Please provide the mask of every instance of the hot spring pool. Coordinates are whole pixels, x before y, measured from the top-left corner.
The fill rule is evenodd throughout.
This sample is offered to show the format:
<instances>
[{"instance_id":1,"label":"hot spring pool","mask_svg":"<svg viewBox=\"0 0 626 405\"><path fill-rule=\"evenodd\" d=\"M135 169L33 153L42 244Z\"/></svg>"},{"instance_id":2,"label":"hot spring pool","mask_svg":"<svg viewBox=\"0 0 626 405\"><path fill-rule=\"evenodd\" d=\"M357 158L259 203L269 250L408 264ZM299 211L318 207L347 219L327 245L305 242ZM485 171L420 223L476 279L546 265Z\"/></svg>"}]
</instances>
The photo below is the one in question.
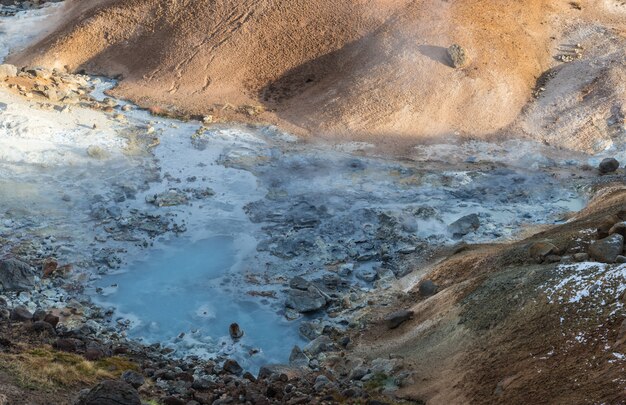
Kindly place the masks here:
<instances>
[{"instance_id":1,"label":"hot spring pool","mask_svg":"<svg viewBox=\"0 0 626 405\"><path fill-rule=\"evenodd\" d=\"M107 276L97 285L103 290L98 299L102 305L115 307L116 313L115 318L132 320L127 334L148 344L159 342L186 355L196 355L206 358L221 354L234 358L249 370L256 370L261 365L270 363L287 362L292 346L303 343L297 332L297 326L269 308L261 305L234 288L229 288L224 279L235 262L236 250L232 237L217 236L190 244L180 241L170 244L167 248L153 252L147 261L134 263L122 273ZM246 334L235 343L228 334L229 325L236 321Z\"/></svg>"}]
</instances>

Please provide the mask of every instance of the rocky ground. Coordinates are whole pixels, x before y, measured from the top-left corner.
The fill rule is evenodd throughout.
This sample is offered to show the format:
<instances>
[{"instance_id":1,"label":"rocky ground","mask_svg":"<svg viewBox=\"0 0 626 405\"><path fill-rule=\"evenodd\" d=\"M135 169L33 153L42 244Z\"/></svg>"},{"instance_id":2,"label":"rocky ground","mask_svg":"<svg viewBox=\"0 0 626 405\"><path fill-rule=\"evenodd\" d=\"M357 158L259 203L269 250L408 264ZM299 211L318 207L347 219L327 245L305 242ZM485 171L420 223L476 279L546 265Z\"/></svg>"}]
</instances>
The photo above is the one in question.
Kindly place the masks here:
<instances>
[{"instance_id":1,"label":"rocky ground","mask_svg":"<svg viewBox=\"0 0 626 405\"><path fill-rule=\"evenodd\" d=\"M110 87L105 80L69 72L66 67L0 65L2 137L0 193L3 207L0 237L0 403L150 404L303 403L624 403L624 298L626 287L624 171L616 157L622 160L621 137L624 131L622 36L619 28L623 4L606 1L575 26L559 23L559 39L568 42L550 64L547 49L514 72L523 84L548 65L553 66L538 79L530 103L521 89L510 102L524 110L506 110L511 133L542 141L438 143L394 150L395 159L365 142L305 143L261 121L265 110L248 95L234 97L241 103L198 110L185 88L198 85L177 76L167 98L189 97L189 106L162 104L162 85L140 102L148 111L104 95ZM304 344L285 348L285 364L266 364L255 376L224 351L207 358L187 355L181 343L186 333L150 345L132 339L133 320L91 300L105 292L94 283L168 239L198 235L208 225L247 235L255 241L239 272L219 280L221 288L251 298L285 319L296 322ZM362 16L361 25L323 45L361 53L342 42L378 27L383 38L405 18L421 21L434 13L438 22L466 18L480 10L488 21L499 10L470 2L423 9L418 2L372 2L386 10L381 16ZM502 66L483 66L478 38L463 37L479 48L456 46L446 49L423 45L420 54L438 66L446 58L437 80L451 72L475 79ZM301 78L320 68L315 64L296 67L305 54L287 60L295 72L281 73L260 94L285 117L305 116L282 102L310 97L320 85L294 91ZM514 59L551 31L540 27L543 17L555 21L588 10L596 1L551 5L538 1L526 5L524 47L500 50ZM130 18L149 2L107 2L119 14L94 13L90 4L69 3L68 13L88 22L79 29L88 32L103 22ZM51 38L71 38L50 46L71 60L69 70L99 67L111 73L139 74L127 66L99 66L98 57L84 63L65 53L66 44L84 41L71 22ZM130 33L104 32L108 52L98 40L93 43L111 60L117 60L115 45ZM124 81L115 94L130 93L163 78L157 67L133 91ZM258 124L238 127L224 126L231 110ZM263 23L276 9L265 14L231 15L235 22ZM37 5L26 2L1 7L6 16ZM223 331L233 346L243 337L238 325ZM335 5L330 14L340 17L354 12L353 5ZM46 196L44 209L32 205L33 187ZM170 23L172 4L155 13ZM176 70L185 73L195 65L193 55ZM262 84L235 78L258 92ZM324 72L319 83L333 82L330 72ZM498 104L503 90L485 102ZM49 54L29 53L44 62ZM486 119L491 129L505 124ZM253 346L243 359L259 354ZM33 183L33 173L48 181ZM398 20L397 10L411 11ZM349 96L347 105L362 105ZM384 119L372 128L386 128ZM170 159L183 152L186 159Z\"/></svg>"}]
</instances>

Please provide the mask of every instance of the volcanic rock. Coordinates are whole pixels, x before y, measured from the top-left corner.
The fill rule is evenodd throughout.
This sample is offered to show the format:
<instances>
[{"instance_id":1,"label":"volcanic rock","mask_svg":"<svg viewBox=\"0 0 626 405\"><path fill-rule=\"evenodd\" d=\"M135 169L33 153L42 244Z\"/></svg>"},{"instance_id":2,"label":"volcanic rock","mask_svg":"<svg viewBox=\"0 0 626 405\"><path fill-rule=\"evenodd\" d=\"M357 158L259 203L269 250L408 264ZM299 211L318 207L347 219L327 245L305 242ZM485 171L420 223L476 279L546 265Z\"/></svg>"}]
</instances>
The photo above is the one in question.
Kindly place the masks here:
<instances>
[{"instance_id":1,"label":"volcanic rock","mask_svg":"<svg viewBox=\"0 0 626 405\"><path fill-rule=\"evenodd\" d=\"M472 232L477 230L480 226L480 222L479 218L477 214L470 214L459 219L448 226L449 231L452 235L453 238L458 239Z\"/></svg>"},{"instance_id":2,"label":"volcanic rock","mask_svg":"<svg viewBox=\"0 0 626 405\"><path fill-rule=\"evenodd\" d=\"M408 310L400 310L387 314L384 319L389 329L394 329L398 327L403 323L411 319L415 312Z\"/></svg>"},{"instance_id":3,"label":"volcanic rock","mask_svg":"<svg viewBox=\"0 0 626 405\"><path fill-rule=\"evenodd\" d=\"M229 333L232 339L237 339L241 338L244 334L243 330L240 327L237 323L232 323L229 328Z\"/></svg>"},{"instance_id":4,"label":"volcanic rock","mask_svg":"<svg viewBox=\"0 0 626 405\"><path fill-rule=\"evenodd\" d=\"M238 362L232 359L227 359L229 360L226 360L223 366L224 371L229 372L227 373L238 375L242 373L244 369L240 366Z\"/></svg>"},{"instance_id":5,"label":"volcanic rock","mask_svg":"<svg viewBox=\"0 0 626 405\"><path fill-rule=\"evenodd\" d=\"M291 308L301 313L313 312L319 310L325 306L327 302L325 297L314 287L309 287L306 291L291 289L285 303L286 307Z\"/></svg>"},{"instance_id":6,"label":"volcanic rock","mask_svg":"<svg viewBox=\"0 0 626 405\"><path fill-rule=\"evenodd\" d=\"M434 295L438 291L438 287L435 283L430 280L422 280L419 284L418 288L419 292L422 297L428 297Z\"/></svg>"},{"instance_id":7,"label":"volcanic rock","mask_svg":"<svg viewBox=\"0 0 626 405\"><path fill-rule=\"evenodd\" d=\"M13 291L26 291L31 289L35 283L35 270L29 265L16 259L0 260L0 291L4 290Z\"/></svg>"},{"instance_id":8,"label":"volcanic rock","mask_svg":"<svg viewBox=\"0 0 626 405\"><path fill-rule=\"evenodd\" d=\"M467 54L464 48L458 44L454 44L447 49L447 53L451 60L453 68L462 68L467 64L468 60Z\"/></svg>"},{"instance_id":9,"label":"volcanic rock","mask_svg":"<svg viewBox=\"0 0 626 405\"><path fill-rule=\"evenodd\" d=\"M599 170L601 174L606 174L615 172L618 168L619 168L620 164L616 159L612 158L605 158L607 159L603 159L599 165Z\"/></svg>"},{"instance_id":10,"label":"volcanic rock","mask_svg":"<svg viewBox=\"0 0 626 405\"><path fill-rule=\"evenodd\" d=\"M18 306L11 311L10 315L10 319L14 321L23 322L30 321L32 318L32 313L24 306Z\"/></svg>"},{"instance_id":11,"label":"volcanic rock","mask_svg":"<svg viewBox=\"0 0 626 405\"><path fill-rule=\"evenodd\" d=\"M618 255L622 254L624 246L624 237L619 234L614 234L608 237L591 243L589 247L589 255L595 260L606 263L614 263Z\"/></svg>"},{"instance_id":12,"label":"volcanic rock","mask_svg":"<svg viewBox=\"0 0 626 405\"><path fill-rule=\"evenodd\" d=\"M145 383L145 379L144 379L143 375L131 370L127 370L122 374L121 379L132 386L136 389L138 388Z\"/></svg>"},{"instance_id":13,"label":"volcanic rock","mask_svg":"<svg viewBox=\"0 0 626 405\"><path fill-rule=\"evenodd\" d=\"M83 396L76 401L74 405L141 405L141 400L136 390L126 382L113 380L108 380L100 383Z\"/></svg>"}]
</instances>

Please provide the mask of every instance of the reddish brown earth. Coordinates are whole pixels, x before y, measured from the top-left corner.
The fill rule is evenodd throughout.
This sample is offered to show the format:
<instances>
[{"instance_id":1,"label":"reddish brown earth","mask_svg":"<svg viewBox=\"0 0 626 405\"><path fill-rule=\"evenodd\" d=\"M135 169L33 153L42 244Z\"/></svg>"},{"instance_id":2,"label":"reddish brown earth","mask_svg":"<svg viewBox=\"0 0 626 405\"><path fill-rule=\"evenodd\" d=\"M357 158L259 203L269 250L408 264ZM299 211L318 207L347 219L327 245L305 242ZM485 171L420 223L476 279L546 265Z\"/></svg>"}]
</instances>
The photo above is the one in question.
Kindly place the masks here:
<instances>
[{"instance_id":1,"label":"reddish brown earth","mask_svg":"<svg viewBox=\"0 0 626 405\"><path fill-rule=\"evenodd\" d=\"M537 114L519 117L524 106L532 100L532 92L541 73L559 64L554 58L575 29L601 25L619 38L624 38L626 7L618 0L555 1L541 0L516 1L500 0L427 1L415 0L297 0L286 2L263 0L224 1L101 0L86 2L71 1L64 12L66 18L54 33L10 60L18 65L37 64L123 77L114 95L131 99L139 104L228 119L274 122L293 132L318 136L376 140L405 138L482 137L496 134L515 123L516 136L531 136L576 149L593 150L588 124L579 123L575 113L555 129L540 125L566 113L543 108ZM462 69L453 69L445 48L456 42L465 46L471 62ZM582 87L589 76L607 77L607 71L586 73L579 68L566 74ZM597 103L587 107L598 115L608 114L614 103ZM614 101L626 100L626 92L609 86L609 93L615 92ZM595 37L588 46L598 51L608 39ZM578 90L568 88L568 92L575 99ZM599 123L601 135L611 133ZM589 35L579 35L578 42L584 42Z\"/></svg>"}]
</instances>

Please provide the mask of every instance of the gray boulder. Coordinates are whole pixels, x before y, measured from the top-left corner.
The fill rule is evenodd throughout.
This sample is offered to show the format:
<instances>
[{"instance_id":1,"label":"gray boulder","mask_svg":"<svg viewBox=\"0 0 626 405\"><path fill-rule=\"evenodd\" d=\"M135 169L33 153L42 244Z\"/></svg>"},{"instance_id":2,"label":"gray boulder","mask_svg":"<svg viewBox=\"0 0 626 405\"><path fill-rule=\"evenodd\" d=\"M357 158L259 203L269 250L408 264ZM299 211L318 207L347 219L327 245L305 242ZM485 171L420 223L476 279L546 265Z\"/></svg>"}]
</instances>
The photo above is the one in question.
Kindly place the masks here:
<instances>
[{"instance_id":1,"label":"gray boulder","mask_svg":"<svg viewBox=\"0 0 626 405\"><path fill-rule=\"evenodd\" d=\"M458 239L472 232L477 230L480 226L480 222L479 218L477 214L470 214L459 219L448 226L448 231L452 234L453 238Z\"/></svg>"},{"instance_id":2,"label":"gray boulder","mask_svg":"<svg viewBox=\"0 0 626 405\"><path fill-rule=\"evenodd\" d=\"M618 256L622 254L624 246L624 237L619 234L614 234L606 238L592 242L589 247L589 255L594 259L600 262L607 263L614 263Z\"/></svg>"},{"instance_id":3,"label":"gray boulder","mask_svg":"<svg viewBox=\"0 0 626 405\"><path fill-rule=\"evenodd\" d=\"M29 265L16 259L0 260L0 291L28 291L35 285L35 270Z\"/></svg>"},{"instance_id":4,"label":"gray boulder","mask_svg":"<svg viewBox=\"0 0 626 405\"><path fill-rule=\"evenodd\" d=\"M313 312L322 309L327 303L326 298L314 287L309 287L306 291L294 289L290 290L285 303L286 307L291 308L301 313Z\"/></svg>"}]
</instances>

